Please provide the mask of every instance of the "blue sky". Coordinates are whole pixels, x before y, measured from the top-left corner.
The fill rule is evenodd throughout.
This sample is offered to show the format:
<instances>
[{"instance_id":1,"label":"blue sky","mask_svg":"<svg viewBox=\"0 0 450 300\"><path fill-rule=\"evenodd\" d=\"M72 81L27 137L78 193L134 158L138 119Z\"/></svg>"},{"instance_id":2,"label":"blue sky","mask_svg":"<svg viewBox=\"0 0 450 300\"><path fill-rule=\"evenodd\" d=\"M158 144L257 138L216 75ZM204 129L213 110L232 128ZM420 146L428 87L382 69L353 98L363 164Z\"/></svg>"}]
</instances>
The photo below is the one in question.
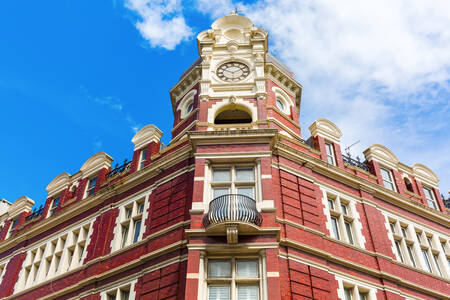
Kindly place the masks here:
<instances>
[{"instance_id":1,"label":"blue sky","mask_svg":"<svg viewBox=\"0 0 450 300\"><path fill-rule=\"evenodd\" d=\"M75 173L90 156L102 150L120 162L132 156L133 145L130 141L136 129L148 124L155 124L164 132L163 141L168 144L173 120L169 92L181 74L197 57L195 34L209 27L214 19L228 13L235 5L259 26L269 30L272 52L294 70L297 80L304 85L301 121L304 138L310 136L307 128L316 118L325 117L336 123L344 133L342 140L344 146L362 140L352 151L356 155L373 143L380 143L391 149L406 164L422 163L434 170L441 179L440 187L445 194L450 187L450 159L447 153L450 148L450 125L448 119L450 108L450 18L444 13L450 9L444 0L433 5L404 2L378 1L361 7L356 0L338 5L325 1L226 1L132 0L120 1L55 0L51 1L5 1L0 4L0 101L2 107L1 152L3 160L0 176L0 197L12 202L24 194L40 205L46 199L46 185L61 172Z\"/></svg>"}]
</instances>

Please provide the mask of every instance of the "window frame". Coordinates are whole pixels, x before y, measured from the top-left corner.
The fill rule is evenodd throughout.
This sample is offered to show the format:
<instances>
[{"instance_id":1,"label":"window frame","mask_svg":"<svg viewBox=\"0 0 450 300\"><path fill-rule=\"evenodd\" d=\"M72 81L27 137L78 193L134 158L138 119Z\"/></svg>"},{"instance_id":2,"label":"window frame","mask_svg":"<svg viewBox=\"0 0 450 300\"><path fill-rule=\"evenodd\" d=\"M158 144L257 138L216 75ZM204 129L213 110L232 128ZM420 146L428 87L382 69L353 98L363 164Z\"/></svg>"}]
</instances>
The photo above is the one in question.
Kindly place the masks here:
<instances>
[{"instance_id":1,"label":"window frame","mask_svg":"<svg viewBox=\"0 0 450 300\"><path fill-rule=\"evenodd\" d=\"M108 287L100 293L100 299L103 300L115 299L116 300L126 300L122 298L122 292L125 291L129 292L128 296L128 300L136 299L136 295L135 286L138 280L134 279L129 282L125 283L120 283L122 284L112 287ZM113 293L115 298L110 298Z\"/></svg>"},{"instance_id":2,"label":"window frame","mask_svg":"<svg viewBox=\"0 0 450 300\"><path fill-rule=\"evenodd\" d=\"M265 259L260 255L217 255L212 255L212 254L203 258L204 267L203 270L203 285L199 280L200 287L203 291L204 299L209 299L210 286L229 286L229 300L238 300L238 291L239 285L245 285L258 286L258 300L264 299L267 291L265 290L266 286L265 283L266 279L265 266L264 267ZM230 277L209 277L210 265L211 261L230 261ZM237 266L239 261L257 261L257 277L238 276L238 268Z\"/></svg>"},{"instance_id":3,"label":"window frame","mask_svg":"<svg viewBox=\"0 0 450 300\"><path fill-rule=\"evenodd\" d=\"M395 192L397 191L395 181L392 170L383 166L380 166L380 175L382 179L383 185L386 188L390 190ZM389 180L386 180L383 175L383 171L386 173L389 178Z\"/></svg>"},{"instance_id":4,"label":"window frame","mask_svg":"<svg viewBox=\"0 0 450 300\"><path fill-rule=\"evenodd\" d=\"M439 209L438 206L435 194L433 189L423 185L422 187L425 198L426 198L428 207L438 210ZM430 196L431 196L431 198L427 197ZM427 194L428 191L428 196ZM431 202L431 206L430 204Z\"/></svg>"},{"instance_id":5,"label":"window frame","mask_svg":"<svg viewBox=\"0 0 450 300\"><path fill-rule=\"evenodd\" d=\"M238 194L238 188L252 187L253 191L253 197L250 197L255 201L258 211L260 211L260 203L262 202L260 182L261 182L260 169L259 161L252 161L248 162L228 163L210 163L206 164L207 172L207 184L205 184L204 197L204 211L209 212L209 203L215 199L214 193L214 189L224 188L228 188L228 194ZM249 169L253 168L253 180L247 181L237 181L237 175L236 170L241 169ZM230 169L230 181L214 181L214 170L218 169Z\"/></svg>"},{"instance_id":6,"label":"window frame","mask_svg":"<svg viewBox=\"0 0 450 300\"><path fill-rule=\"evenodd\" d=\"M20 291L29 288L34 285L43 283L82 265L87 253L87 248L90 242L93 230L93 224L95 219L90 220L69 228L47 240L41 242L27 249L25 261L23 262L19 276L19 280L16 284L16 291Z\"/></svg>"},{"instance_id":7,"label":"window frame","mask_svg":"<svg viewBox=\"0 0 450 300\"><path fill-rule=\"evenodd\" d=\"M363 242L364 243L361 231L362 227L358 220L359 215L357 213L354 200L346 197L323 190L324 196L323 201L325 208L325 213L327 217L327 223L329 226L330 236L335 239L354 246L364 248Z\"/></svg>"},{"instance_id":8,"label":"window frame","mask_svg":"<svg viewBox=\"0 0 450 300\"><path fill-rule=\"evenodd\" d=\"M61 196L61 194L60 194L55 197L52 197L52 200L50 206L48 210L48 214L47 217L50 217L54 215L55 214L59 204ZM55 200L56 202L56 207L55 204Z\"/></svg>"},{"instance_id":9,"label":"window frame","mask_svg":"<svg viewBox=\"0 0 450 300\"><path fill-rule=\"evenodd\" d=\"M445 260L448 260L450 256L445 253L442 243L446 244L447 242L443 236L437 233L433 233L426 229L422 229L417 225L400 219L393 216L386 216L389 237L393 243L392 247L396 260L410 266L410 267L419 269L439 277L450 278L450 265L446 266ZM403 260L399 256L397 249L397 244L399 245ZM403 232L406 232L406 238L403 233Z\"/></svg>"},{"instance_id":10,"label":"window frame","mask_svg":"<svg viewBox=\"0 0 450 300\"><path fill-rule=\"evenodd\" d=\"M332 142L325 141L325 150L327 157L327 162L332 165L336 166L336 158L334 150L334 146Z\"/></svg>"},{"instance_id":11,"label":"window frame","mask_svg":"<svg viewBox=\"0 0 450 300\"><path fill-rule=\"evenodd\" d=\"M138 170L142 170L145 166L145 163L148 156L148 152L147 148L142 148L139 155L139 159Z\"/></svg>"},{"instance_id":12,"label":"window frame","mask_svg":"<svg viewBox=\"0 0 450 300\"><path fill-rule=\"evenodd\" d=\"M132 197L118 205L119 213L116 219L116 225L114 229L114 238L111 243L112 252L129 247L141 241L145 230L145 221L148 217L149 199L148 198L151 193L142 194Z\"/></svg>"},{"instance_id":13,"label":"window frame","mask_svg":"<svg viewBox=\"0 0 450 300\"><path fill-rule=\"evenodd\" d=\"M96 174L95 176L89 177L86 183L86 186L84 198L86 198L93 195L95 192L95 188L98 182L98 177ZM95 182L93 186L91 186L92 182Z\"/></svg>"}]
</instances>

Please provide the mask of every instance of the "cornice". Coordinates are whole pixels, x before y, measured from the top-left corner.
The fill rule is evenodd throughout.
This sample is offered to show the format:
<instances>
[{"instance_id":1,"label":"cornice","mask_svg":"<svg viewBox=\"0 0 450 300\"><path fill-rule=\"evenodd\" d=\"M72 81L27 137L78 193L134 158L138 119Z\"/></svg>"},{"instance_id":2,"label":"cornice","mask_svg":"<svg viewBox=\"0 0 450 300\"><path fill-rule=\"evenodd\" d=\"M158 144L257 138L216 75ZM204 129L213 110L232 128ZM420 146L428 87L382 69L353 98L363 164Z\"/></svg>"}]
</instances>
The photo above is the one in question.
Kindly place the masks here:
<instances>
[{"instance_id":1,"label":"cornice","mask_svg":"<svg viewBox=\"0 0 450 300\"><path fill-rule=\"evenodd\" d=\"M319 159L311 156L303 152L282 143L276 143L275 148L280 155L295 161L305 164L309 168L318 173L361 190L365 191L380 199L395 205L448 227L450 226L450 220L449 216L441 212L432 209L424 205L383 187L366 179L350 173L335 166L330 165Z\"/></svg>"}]
</instances>

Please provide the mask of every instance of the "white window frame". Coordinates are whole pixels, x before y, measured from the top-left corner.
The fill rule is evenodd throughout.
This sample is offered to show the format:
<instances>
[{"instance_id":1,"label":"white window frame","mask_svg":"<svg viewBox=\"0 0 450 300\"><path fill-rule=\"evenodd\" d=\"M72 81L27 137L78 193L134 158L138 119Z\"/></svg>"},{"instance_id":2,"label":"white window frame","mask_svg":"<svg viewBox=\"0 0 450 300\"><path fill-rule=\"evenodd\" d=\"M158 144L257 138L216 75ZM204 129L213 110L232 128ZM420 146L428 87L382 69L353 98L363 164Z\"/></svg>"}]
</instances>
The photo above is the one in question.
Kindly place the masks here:
<instances>
[{"instance_id":1,"label":"white window frame","mask_svg":"<svg viewBox=\"0 0 450 300\"><path fill-rule=\"evenodd\" d=\"M362 233L362 226L359 214L356 208L356 201L352 198L341 194L323 187L321 187L323 194L323 200L324 212L327 218L326 226L330 233L330 236L335 239L360 248L365 248L365 239ZM332 218L334 218L337 222L339 234L339 238L336 237L334 233L334 228ZM346 223L350 225L351 237ZM333 203L334 209L330 207L330 200ZM347 210L346 214L344 211L343 205ZM350 240L353 239L353 242Z\"/></svg>"},{"instance_id":2,"label":"white window frame","mask_svg":"<svg viewBox=\"0 0 450 300\"><path fill-rule=\"evenodd\" d=\"M11 220L9 228L7 234L5 238L5 240L10 237L11 237L12 233L17 226L19 221L18 217L16 217Z\"/></svg>"},{"instance_id":3,"label":"white window frame","mask_svg":"<svg viewBox=\"0 0 450 300\"><path fill-rule=\"evenodd\" d=\"M19 279L16 285L14 293L49 280L59 275L82 266L87 254L87 248L90 243L93 229L93 224L95 219L92 219L67 229L59 234L34 246L27 251L26 257L19 275Z\"/></svg>"},{"instance_id":4,"label":"white window frame","mask_svg":"<svg viewBox=\"0 0 450 300\"><path fill-rule=\"evenodd\" d=\"M397 250L397 242L403 255L403 263L411 267L420 269L429 272L433 275L446 278L450 278L450 256L445 251L447 246L446 245L450 239L449 237L445 237L437 232L433 232L429 229L394 215L389 215L385 213L386 221L386 227L388 230L388 236L392 243L392 250L396 257L397 261L402 262ZM406 238L403 234L402 227L406 229ZM395 232L392 232L391 223L394 226ZM443 242L445 246L445 250L442 246ZM425 258L426 253L427 262ZM410 258L412 254L413 259Z\"/></svg>"},{"instance_id":5,"label":"white window frame","mask_svg":"<svg viewBox=\"0 0 450 300\"><path fill-rule=\"evenodd\" d=\"M120 204L119 208L119 214L116 220L116 225L114 229L114 238L112 242L112 251L116 251L134 244L142 240L143 234L145 230L145 220L147 219L149 203L148 195L152 192L148 193L137 195ZM134 240L136 225L139 220L140 224L139 234L136 241ZM128 226L128 231L124 238L124 228ZM139 212L140 205L143 205L143 211Z\"/></svg>"},{"instance_id":6,"label":"white window frame","mask_svg":"<svg viewBox=\"0 0 450 300\"><path fill-rule=\"evenodd\" d=\"M262 255L226 255L228 256L220 255L212 255L201 257L200 263L199 290L198 299L209 299L209 287L216 285L230 285L230 300L237 300L237 288L239 284L243 284L258 285L258 299L261 300L266 299L267 295L267 278L265 262L265 257ZM231 265L230 277L213 278L209 277L209 261L218 261L216 260L230 261ZM258 262L258 277L237 277L237 261L240 260L254 260Z\"/></svg>"},{"instance_id":7,"label":"white window frame","mask_svg":"<svg viewBox=\"0 0 450 300\"><path fill-rule=\"evenodd\" d=\"M254 199L256 203L257 210L260 211L263 204L262 198L261 181L261 168L259 160L247 162L233 163L221 163L207 162L205 165L205 173L204 198L203 205L204 203L204 211L207 212L209 211L209 204L214 198L214 192L213 188L221 186L230 186L230 194L234 192L237 186L241 186L245 187L252 186L254 187ZM237 182L233 181L233 177L230 182L223 182L217 183L213 181L213 175L214 169L221 169L224 168L228 168L232 169L232 176L234 175L233 170L241 168L253 168L254 172L254 180L247 182Z\"/></svg>"},{"instance_id":8,"label":"white window frame","mask_svg":"<svg viewBox=\"0 0 450 300\"><path fill-rule=\"evenodd\" d=\"M148 157L148 152L146 147L144 148L142 148L139 155L139 161L138 170L142 170L144 167L144 165Z\"/></svg>"},{"instance_id":9,"label":"white window frame","mask_svg":"<svg viewBox=\"0 0 450 300\"><path fill-rule=\"evenodd\" d=\"M338 283L338 298L342 300L348 300L345 290L350 289L352 294L350 300L360 300L360 296L359 293L364 293L366 297L366 300L375 300L377 299L376 295L377 289L364 283L358 282L353 279L341 278L336 276Z\"/></svg>"},{"instance_id":10,"label":"white window frame","mask_svg":"<svg viewBox=\"0 0 450 300\"><path fill-rule=\"evenodd\" d=\"M57 194L57 196L52 197L52 202L51 200L50 206L48 210L47 217L48 218L54 215L59 204L61 197L61 193L59 194ZM56 206L54 206L55 202L58 198L58 202Z\"/></svg>"},{"instance_id":11,"label":"white window frame","mask_svg":"<svg viewBox=\"0 0 450 300\"><path fill-rule=\"evenodd\" d=\"M135 279L127 283L121 283L114 287L109 287L105 290L100 293L101 300L109 300L108 296L115 293L116 297L116 300L125 300L123 299L122 298L121 291L124 290L128 290L129 292L129 300L135 299L136 297L135 284L137 283L137 279Z\"/></svg>"},{"instance_id":12,"label":"white window frame","mask_svg":"<svg viewBox=\"0 0 450 300\"><path fill-rule=\"evenodd\" d=\"M380 174L382 178L383 184L384 187L390 190L395 192L397 191L396 188L395 180L394 179L392 170L382 166L380 166ZM386 180L383 176L383 171L385 171L389 178L389 180Z\"/></svg>"},{"instance_id":13,"label":"white window frame","mask_svg":"<svg viewBox=\"0 0 450 300\"><path fill-rule=\"evenodd\" d=\"M427 201L427 205L431 208L436 209L438 209L437 201L436 200L433 189L425 186L423 186L423 191L425 195ZM431 198L427 197L430 196L431 196ZM428 191L428 195L427 193Z\"/></svg>"},{"instance_id":14,"label":"white window frame","mask_svg":"<svg viewBox=\"0 0 450 300\"><path fill-rule=\"evenodd\" d=\"M95 176L89 177L86 183L85 194L84 193L84 198L88 197L94 194L95 188L98 183L98 177L96 174ZM95 178L95 182L94 186L90 186L94 180ZM92 190L92 194L91 192Z\"/></svg>"},{"instance_id":15,"label":"white window frame","mask_svg":"<svg viewBox=\"0 0 450 300\"><path fill-rule=\"evenodd\" d=\"M325 147L327 158L327 162L332 165L336 166L336 160L334 150L333 143L326 141L325 142Z\"/></svg>"}]
</instances>

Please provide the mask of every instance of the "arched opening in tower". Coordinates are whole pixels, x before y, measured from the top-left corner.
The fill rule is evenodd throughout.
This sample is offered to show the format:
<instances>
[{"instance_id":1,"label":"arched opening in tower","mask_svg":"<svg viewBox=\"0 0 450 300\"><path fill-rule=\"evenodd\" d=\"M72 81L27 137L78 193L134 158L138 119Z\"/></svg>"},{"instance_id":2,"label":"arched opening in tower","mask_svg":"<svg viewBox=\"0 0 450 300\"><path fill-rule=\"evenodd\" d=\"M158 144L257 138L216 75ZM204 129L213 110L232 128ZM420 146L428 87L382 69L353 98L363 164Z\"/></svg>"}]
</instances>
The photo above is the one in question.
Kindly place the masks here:
<instances>
[{"instance_id":1,"label":"arched opening in tower","mask_svg":"<svg viewBox=\"0 0 450 300\"><path fill-rule=\"evenodd\" d=\"M215 119L214 124L240 124L251 123L252 119L248 112L238 109L230 109L223 111L217 115Z\"/></svg>"}]
</instances>

